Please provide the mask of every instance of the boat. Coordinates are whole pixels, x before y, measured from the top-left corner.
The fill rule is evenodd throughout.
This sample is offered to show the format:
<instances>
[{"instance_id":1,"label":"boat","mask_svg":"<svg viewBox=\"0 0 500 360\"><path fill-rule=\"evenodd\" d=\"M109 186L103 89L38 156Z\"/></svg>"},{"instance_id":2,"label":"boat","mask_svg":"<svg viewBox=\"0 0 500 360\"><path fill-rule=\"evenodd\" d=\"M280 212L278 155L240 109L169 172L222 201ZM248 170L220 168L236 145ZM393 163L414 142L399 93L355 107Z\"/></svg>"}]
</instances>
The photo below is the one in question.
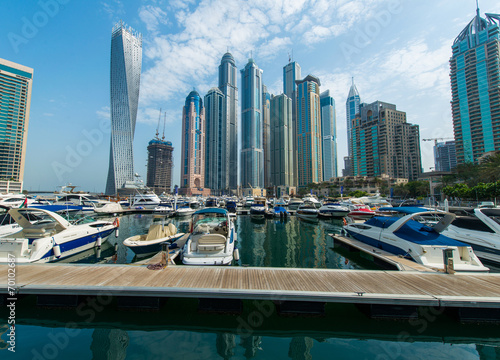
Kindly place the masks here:
<instances>
[{"instance_id":1,"label":"boat","mask_svg":"<svg viewBox=\"0 0 500 360\"><path fill-rule=\"evenodd\" d=\"M16 222L15 221L8 212L10 209L10 207L2 205L0 205L0 237L12 234L21 230L21 229L20 225Z\"/></svg>"},{"instance_id":2,"label":"boat","mask_svg":"<svg viewBox=\"0 0 500 360\"><path fill-rule=\"evenodd\" d=\"M309 202L304 202L303 204L299 206L296 212L296 214L299 218L307 220L314 220L318 219L318 215L319 211L318 209L313 203Z\"/></svg>"},{"instance_id":3,"label":"boat","mask_svg":"<svg viewBox=\"0 0 500 360\"><path fill-rule=\"evenodd\" d=\"M500 209L496 208L487 208L485 207L473 209L473 216L458 216L442 233L451 238L471 245L478 257L484 261L500 264Z\"/></svg>"},{"instance_id":4,"label":"boat","mask_svg":"<svg viewBox=\"0 0 500 360\"><path fill-rule=\"evenodd\" d=\"M219 208L206 208L198 210L194 213L191 225L191 232L183 249L182 254L182 262L186 265L229 265L232 263L236 237L234 225L230 218L227 210Z\"/></svg>"},{"instance_id":5,"label":"boat","mask_svg":"<svg viewBox=\"0 0 500 360\"><path fill-rule=\"evenodd\" d=\"M36 201L30 196L31 197L29 197L23 194L6 194L0 198L0 205L10 207L8 208L13 208L26 207Z\"/></svg>"},{"instance_id":6,"label":"boat","mask_svg":"<svg viewBox=\"0 0 500 360\"><path fill-rule=\"evenodd\" d=\"M255 197L254 201L250 208L250 216L255 219L264 219L267 209L268 209L266 201L266 198L262 197Z\"/></svg>"},{"instance_id":7,"label":"boat","mask_svg":"<svg viewBox=\"0 0 500 360\"><path fill-rule=\"evenodd\" d=\"M271 210L273 217L278 218L288 218L290 214L288 212L283 206L276 206Z\"/></svg>"},{"instance_id":8,"label":"boat","mask_svg":"<svg viewBox=\"0 0 500 360\"><path fill-rule=\"evenodd\" d=\"M237 211L237 202L234 200L230 200L226 201L226 209L227 209L229 213L234 213L234 215Z\"/></svg>"},{"instance_id":9,"label":"boat","mask_svg":"<svg viewBox=\"0 0 500 360\"><path fill-rule=\"evenodd\" d=\"M205 203L205 206L208 207L218 207L218 202L217 198L208 198Z\"/></svg>"},{"instance_id":10,"label":"boat","mask_svg":"<svg viewBox=\"0 0 500 360\"><path fill-rule=\"evenodd\" d=\"M312 203L315 207L319 209L321 207L321 203L317 198L315 195L311 194L306 196L302 199L304 203L307 202L308 202Z\"/></svg>"},{"instance_id":11,"label":"boat","mask_svg":"<svg viewBox=\"0 0 500 360\"><path fill-rule=\"evenodd\" d=\"M48 262L55 261L91 248L95 246L99 247L119 225L117 218L114 223L106 221L95 221L88 223L72 224L61 216L48 210L29 208L10 209L8 214L21 226L22 230L0 238L0 262L7 262L10 257L14 256L17 263Z\"/></svg>"},{"instance_id":12,"label":"boat","mask_svg":"<svg viewBox=\"0 0 500 360\"><path fill-rule=\"evenodd\" d=\"M297 198L293 198L289 200L288 205L288 209L291 210L297 210L299 206L303 204L305 202L301 199Z\"/></svg>"},{"instance_id":13,"label":"boat","mask_svg":"<svg viewBox=\"0 0 500 360\"><path fill-rule=\"evenodd\" d=\"M161 205L161 200L153 191L147 190L142 192L137 192L132 198L130 202L130 208L135 209L153 209Z\"/></svg>"},{"instance_id":14,"label":"boat","mask_svg":"<svg viewBox=\"0 0 500 360\"><path fill-rule=\"evenodd\" d=\"M356 220L366 220L372 218L376 214L374 210L371 210L369 206L368 205L352 203L348 202L341 202L340 205L345 206L349 209L349 211L348 216Z\"/></svg>"},{"instance_id":15,"label":"boat","mask_svg":"<svg viewBox=\"0 0 500 360\"><path fill-rule=\"evenodd\" d=\"M186 205L185 206L178 208L175 212L175 216L178 217L187 217L193 215L195 212L195 210Z\"/></svg>"},{"instance_id":16,"label":"boat","mask_svg":"<svg viewBox=\"0 0 500 360\"><path fill-rule=\"evenodd\" d=\"M350 212L349 208L338 203L330 199L328 199L324 201L322 205L319 209L319 217L326 218L341 218L349 214Z\"/></svg>"},{"instance_id":17,"label":"boat","mask_svg":"<svg viewBox=\"0 0 500 360\"><path fill-rule=\"evenodd\" d=\"M247 196L243 201L242 207L243 206L245 208L250 208L251 206L254 202L254 197L252 196Z\"/></svg>"},{"instance_id":18,"label":"boat","mask_svg":"<svg viewBox=\"0 0 500 360\"><path fill-rule=\"evenodd\" d=\"M129 248L139 257L151 255L157 253L162 250L162 244L175 242L185 235L185 233L179 233L174 224L170 223L167 224L163 223L153 222L149 229L147 234L139 235L135 235L124 240L122 244Z\"/></svg>"},{"instance_id":19,"label":"boat","mask_svg":"<svg viewBox=\"0 0 500 360\"><path fill-rule=\"evenodd\" d=\"M471 246L443 235L444 229L457 217L450 213L411 207L396 208L403 216L375 216L363 223L347 223L343 228L349 236L372 246L409 259L421 264L437 270L445 269L443 250L449 249L453 250L454 271L462 271L485 272L490 270L483 265L473 250Z\"/></svg>"}]
</instances>

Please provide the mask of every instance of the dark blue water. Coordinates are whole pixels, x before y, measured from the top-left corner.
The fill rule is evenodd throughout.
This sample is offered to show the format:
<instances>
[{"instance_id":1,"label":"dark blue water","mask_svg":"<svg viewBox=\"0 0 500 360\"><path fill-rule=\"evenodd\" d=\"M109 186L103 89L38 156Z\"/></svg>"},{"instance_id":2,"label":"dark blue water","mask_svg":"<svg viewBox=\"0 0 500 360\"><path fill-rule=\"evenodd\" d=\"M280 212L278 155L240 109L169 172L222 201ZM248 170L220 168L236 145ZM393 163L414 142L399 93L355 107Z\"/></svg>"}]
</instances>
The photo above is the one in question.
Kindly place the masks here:
<instances>
[{"instance_id":1,"label":"dark blue water","mask_svg":"<svg viewBox=\"0 0 500 360\"><path fill-rule=\"evenodd\" d=\"M6 349L7 333L5 326L8 315L4 305L0 314L0 359L199 359L426 359L500 359L500 325L464 325L457 322L451 314L424 308L419 320L403 321L372 320L351 304L327 304L324 315L309 317L285 316L278 313L276 305L269 301L244 301L242 314L216 314L199 311L197 299L168 299L159 311L148 312L122 311L117 308L116 299L103 296L84 298L78 309L48 309L38 307L34 297L29 296L17 301L16 318L17 322L15 355ZM331 221L307 222L292 218L285 222L269 220L256 222L243 215L236 220L240 260L235 266L295 267L312 268L376 269L370 261L352 253L334 251L332 239L326 234L339 232L341 223ZM133 253L120 243L129 236L146 232L154 218L143 215L131 215L122 218L119 238L110 237L107 245L98 255L93 251L73 261L87 263L110 262L127 263L137 261ZM181 230L188 230L189 222L173 220ZM115 256L114 243L119 251Z\"/></svg>"}]
</instances>

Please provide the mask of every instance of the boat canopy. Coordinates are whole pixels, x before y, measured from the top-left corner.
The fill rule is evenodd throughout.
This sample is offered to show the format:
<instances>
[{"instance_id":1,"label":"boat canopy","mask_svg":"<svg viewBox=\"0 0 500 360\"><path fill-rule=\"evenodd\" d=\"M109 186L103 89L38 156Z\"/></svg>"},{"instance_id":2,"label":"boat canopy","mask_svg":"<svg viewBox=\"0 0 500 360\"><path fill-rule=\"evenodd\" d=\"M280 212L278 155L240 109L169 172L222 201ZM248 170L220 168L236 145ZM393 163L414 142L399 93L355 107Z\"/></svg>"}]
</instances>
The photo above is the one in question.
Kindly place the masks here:
<instances>
[{"instance_id":1,"label":"boat canopy","mask_svg":"<svg viewBox=\"0 0 500 360\"><path fill-rule=\"evenodd\" d=\"M205 208L203 209L198 210L193 214L195 215L199 214L216 213L220 214L227 215L228 211L226 209L220 208Z\"/></svg>"},{"instance_id":2,"label":"boat canopy","mask_svg":"<svg viewBox=\"0 0 500 360\"><path fill-rule=\"evenodd\" d=\"M406 214L412 214L426 212L431 210L425 208L419 207L383 207L378 210L380 211L387 211L398 212Z\"/></svg>"}]
</instances>

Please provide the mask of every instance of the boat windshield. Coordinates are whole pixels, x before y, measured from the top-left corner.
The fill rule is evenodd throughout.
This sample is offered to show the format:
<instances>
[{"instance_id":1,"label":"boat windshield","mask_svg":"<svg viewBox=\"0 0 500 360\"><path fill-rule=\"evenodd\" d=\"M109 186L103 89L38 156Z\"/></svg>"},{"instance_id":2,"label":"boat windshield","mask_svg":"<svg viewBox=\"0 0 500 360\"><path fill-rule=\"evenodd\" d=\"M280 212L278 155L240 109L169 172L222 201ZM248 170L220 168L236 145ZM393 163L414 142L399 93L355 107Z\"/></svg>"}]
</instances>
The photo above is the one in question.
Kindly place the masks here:
<instances>
[{"instance_id":1,"label":"boat windshield","mask_svg":"<svg viewBox=\"0 0 500 360\"><path fill-rule=\"evenodd\" d=\"M194 215L193 220L194 225L209 223L217 224L225 220L226 220L226 218L225 214L219 213L201 213L203 214L198 214Z\"/></svg>"}]
</instances>

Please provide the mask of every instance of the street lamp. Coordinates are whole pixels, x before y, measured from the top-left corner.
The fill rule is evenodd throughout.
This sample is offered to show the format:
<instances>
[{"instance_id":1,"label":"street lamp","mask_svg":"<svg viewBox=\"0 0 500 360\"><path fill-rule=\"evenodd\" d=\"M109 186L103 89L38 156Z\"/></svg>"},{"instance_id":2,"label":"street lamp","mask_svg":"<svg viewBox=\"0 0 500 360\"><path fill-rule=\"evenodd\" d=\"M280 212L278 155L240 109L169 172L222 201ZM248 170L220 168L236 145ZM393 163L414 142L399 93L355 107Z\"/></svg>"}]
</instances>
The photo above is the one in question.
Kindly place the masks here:
<instances>
[{"instance_id":1,"label":"street lamp","mask_svg":"<svg viewBox=\"0 0 500 360\"><path fill-rule=\"evenodd\" d=\"M432 203L431 202L434 198L433 190L432 185L432 175L429 174L429 187L430 191L429 202L429 206L432 207ZM432 169L434 169L434 167L430 167L429 169L432 173Z\"/></svg>"}]
</instances>

